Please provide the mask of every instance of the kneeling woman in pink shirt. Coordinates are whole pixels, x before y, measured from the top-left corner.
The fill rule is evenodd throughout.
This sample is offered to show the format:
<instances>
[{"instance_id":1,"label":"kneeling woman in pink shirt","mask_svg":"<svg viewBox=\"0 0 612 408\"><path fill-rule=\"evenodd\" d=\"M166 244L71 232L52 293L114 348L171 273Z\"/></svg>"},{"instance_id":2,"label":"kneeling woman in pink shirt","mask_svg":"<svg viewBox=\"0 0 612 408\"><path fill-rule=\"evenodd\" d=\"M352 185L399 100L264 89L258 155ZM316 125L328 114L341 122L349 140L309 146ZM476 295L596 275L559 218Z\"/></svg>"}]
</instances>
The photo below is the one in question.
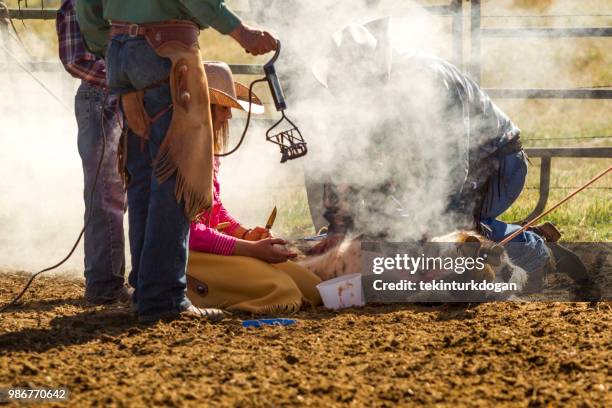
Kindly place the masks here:
<instances>
[{"instance_id":1,"label":"kneeling woman in pink shirt","mask_svg":"<svg viewBox=\"0 0 612 408\"><path fill-rule=\"evenodd\" d=\"M194 305L201 307L217 307L254 313L272 313L296 311L305 303L318 306L321 302L316 286L321 280L310 271L288 260L296 255L281 247L283 240L272 238L265 228L246 229L228 213L221 202L218 178L219 161L216 157L214 164L214 192L213 207L191 226L189 245L190 251L187 270L188 296ZM220 62L205 63L210 93L213 124L215 153L220 153L224 150L228 137L228 125L232 108L248 110L248 88L234 81L228 65ZM254 94L251 113L261 114L265 108Z\"/></svg>"}]
</instances>

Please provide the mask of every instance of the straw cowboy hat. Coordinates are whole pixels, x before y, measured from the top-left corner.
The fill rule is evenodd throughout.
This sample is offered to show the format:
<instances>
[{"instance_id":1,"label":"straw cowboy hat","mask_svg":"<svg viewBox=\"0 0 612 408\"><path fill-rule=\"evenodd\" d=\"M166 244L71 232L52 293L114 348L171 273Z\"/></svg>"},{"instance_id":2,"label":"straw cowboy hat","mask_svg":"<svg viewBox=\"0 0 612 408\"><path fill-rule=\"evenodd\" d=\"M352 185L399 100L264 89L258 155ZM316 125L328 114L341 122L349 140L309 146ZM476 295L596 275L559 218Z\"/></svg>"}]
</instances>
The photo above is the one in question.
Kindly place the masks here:
<instances>
[{"instance_id":1,"label":"straw cowboy hat","mask_svg":"<svg viewBox=\"0 0 612 408\"><path fill-rule=\"evenodd\" d=\"M204 63L205 71L207 76L210 96L210 103L229 107L242 110L248 112L249 108L249 88L242 84L233 80L233 76L229 66L223 62L210 61ZM251 114L263 114L265 109L260 99L252 92Z\"/></svg>"},{"instance_id":2,"label":"straw cowboy hat","mask_svg":"<svg viewBox=\"0 0 612 408\"><path fill-rule=\"evenodd\" d=\"M390 78L393 52L390 33L391 17L386 17L363 24L351 24L337 31L332 35L331 42L323 56L316 59L313 65L312 72L316 79L326 88L333 88L333 83L346 83L350 77L350 82L359 84L360 81L369 82L376 79L386 82Z\"/></svg>"}]
</instances>

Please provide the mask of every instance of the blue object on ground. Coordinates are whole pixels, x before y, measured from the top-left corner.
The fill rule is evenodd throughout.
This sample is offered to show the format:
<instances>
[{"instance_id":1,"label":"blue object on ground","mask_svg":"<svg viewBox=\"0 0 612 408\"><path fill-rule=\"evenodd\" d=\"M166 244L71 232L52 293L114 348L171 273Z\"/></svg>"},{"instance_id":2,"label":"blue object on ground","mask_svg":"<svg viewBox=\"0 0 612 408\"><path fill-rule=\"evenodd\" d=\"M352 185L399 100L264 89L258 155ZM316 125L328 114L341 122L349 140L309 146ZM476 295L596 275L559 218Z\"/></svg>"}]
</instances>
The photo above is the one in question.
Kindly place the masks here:
<instances>
[{"instance_id":1,"label":"blue object on ground","mask_svg":"<svg viewBox=\"0 0 612 408\"><path fill-rule=\"evenodd\" d=\"M259 328L263 326L288 326L294 324L295 320L283 318L272 318L270 319L246 320L242 324L243 327L248 328L252 327L255 328Z\"/></svg>"}]
</instances>

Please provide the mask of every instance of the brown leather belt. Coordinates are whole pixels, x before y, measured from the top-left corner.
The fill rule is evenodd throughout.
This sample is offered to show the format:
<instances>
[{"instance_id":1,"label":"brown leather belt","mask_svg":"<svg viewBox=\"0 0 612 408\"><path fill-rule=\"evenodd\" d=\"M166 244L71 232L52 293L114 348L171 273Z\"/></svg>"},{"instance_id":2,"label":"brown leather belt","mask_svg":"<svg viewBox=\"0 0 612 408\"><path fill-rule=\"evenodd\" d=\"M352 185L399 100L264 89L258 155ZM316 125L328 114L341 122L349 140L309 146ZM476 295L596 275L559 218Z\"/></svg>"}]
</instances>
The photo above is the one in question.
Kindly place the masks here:
<instances>
[{"instance_id":1,"label":"brown leather belt","mask_svg":"<svg viewBox=\"0 0 612 408\"><path fill-rule=\"evenodd\" d=\"M175 41L191 46L198 45L199 27L193 22L186 20L168 20L168 21L139 24L119 21L113 21L110 32L110 37L112 38L118 35L128 35L132 37L144 36L152 47L156 48L165 43Z\"/></svg>"}]
</instances>

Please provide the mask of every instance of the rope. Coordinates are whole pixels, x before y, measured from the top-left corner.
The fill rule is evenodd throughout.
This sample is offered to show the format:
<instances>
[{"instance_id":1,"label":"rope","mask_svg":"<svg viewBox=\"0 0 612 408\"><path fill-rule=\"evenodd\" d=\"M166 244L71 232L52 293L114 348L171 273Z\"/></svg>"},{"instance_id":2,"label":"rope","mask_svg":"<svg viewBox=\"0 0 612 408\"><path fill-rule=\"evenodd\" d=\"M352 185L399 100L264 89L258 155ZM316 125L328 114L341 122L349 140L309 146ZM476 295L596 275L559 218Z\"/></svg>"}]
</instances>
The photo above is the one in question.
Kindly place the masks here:
<instances>
[{"instance_id":1,"label":"rope","mask_svg":"<svg viewBox=\"0 0 612 408\"><path fill-rule=\"evenodd\" d=\"M13 30L17 40L25 52L32 58L33 58L32 54L26 46L22 40L15 26L12 18L10 15L8 7L4 6L6 7L5 12ZM20 3L18 3L19 7L19 18L25 30L29 32L30 35L36 36L39 41L44 42L44 40L42 39L33 31L28 30L28 26L25 23L21 10ZM45 10L44 9L44 0L41 0L41 11ZM0 5L3 4L1 1ZM27 8L27 2L26 5Z\"/></svg>"},{"instance_id":2,"label":"rope","mask_svg":"<svg viewBox=\"0 0 612 408\"><path fill-rule=\"evenodd\" d=\"M0 313L4 312L16 304L27 291L36 277L46 272L56 269L62 265L73 255L83 236L86 229L89 225L92 217L94 194L96 190L96 187L106 151L106 140L107 142L106 126L108 121L106 117L106 108L109 96L107 92L103 101L101 112L102 134L102 145L100 157L97 166L93 185L88 200L88 206L89 210L86 215L85 222L75 242L66 256L60 261L54 265L39 271L31 275L29 279L17 296L16 296L8 303L0 308ZM113 119L116 117L113 114Z\"/></svg>"},{"instance_id":3,"label":"rope","mask_svg":"<svg viewBox=\"0 0 612 408\"><path fill-rule=\"evenodd\" d=\"M23 42L19 36L17 32L15 27L13 25L14 35L12 32L8 32L9 36L15 40L21 47L26 54L32 59L34 59L33 55Z\"/></svg>"},{"instance_id":4,"label":"rope","mask_svg":"<svg viewBox=\"0 0 612 408\"><path fill-rule=\"evenodd\" d=\"M8 20L16 36L19 43L25 48L25 46L21 39L15 26L13 20L10 15L10 13L8 7L4 2L0 2L0 9L2 9L2 13L0 16L0 18L4 18L4 19Z\"/></svg>"},{"instance_id":5,"label":"rope","mask_svg":"<svg viewBox=\"0 0 612 408\"><path fill-rule=\"evenodd\" d=\"M220 154L215 154L214 157L226 157L236 152L241 146L244 140L250 125L252 105L253 92L252 91L254 85L261 82L265 82L267 78L264 78L253 81L250 85L249 88L249 107L245 127L240 139L237 145L231 150L227 152Z\"/></svg>"},{"instance_id":6,"label":"rope","mask_svg":"<svg viewBox=\"0 0 612 408\"><path fill-rule=\"evenodd\" d=\"M581 187L559 202L542 214L532 220L526 224L521 228L515 232L503 239L497 246L502 246L506 244L532 226L538 221L555 210L595 182L607 174L612 171L612 166L611 166L593 178Z\"/></svg>"},{"instance_id":7,"label":"rope","mask_svg":"<svg viewBox=\"0 0 612 408\"><path fill-rule=\"evenodd\" d=\"M64 101L60 98L52 91L39 79L35 75L9 50L3 45L5 44L0 44L0 46L6 53L8 55L17 63L20 68L24 71L36 82L50 95L68 112L72 112L72 109L66 105Z\"/></svg>"},{"instance_id":8,"label":"rope","mask_svg":"<svg viewBox=\"0 0 612 408\"><path fill-rule=\"evenodd\" d=\"M576 189L580 187L573 187L555 186L551 186L553 187L549 187L549 189ZM591 187L590 190L612 190L612 187ZM534 190L539 190L540 187L536 186L527 186L529 187L525 187L525 189Z\"/></svg>"},{"instance_id":9,"label":"rope","mask_svg":"<svg viewBox=\"0 0 612 408\"><path fill-rule=\"evenodd\" d=\"M21 1L23 0L18 0L18 4L19 18L23 26L23 27L27 29L27 27L25 24L25 22L22 14L21 5ZM26 1L26 8L28 7L27 2L27 0Z\"/></svg>"}]
</instances>

